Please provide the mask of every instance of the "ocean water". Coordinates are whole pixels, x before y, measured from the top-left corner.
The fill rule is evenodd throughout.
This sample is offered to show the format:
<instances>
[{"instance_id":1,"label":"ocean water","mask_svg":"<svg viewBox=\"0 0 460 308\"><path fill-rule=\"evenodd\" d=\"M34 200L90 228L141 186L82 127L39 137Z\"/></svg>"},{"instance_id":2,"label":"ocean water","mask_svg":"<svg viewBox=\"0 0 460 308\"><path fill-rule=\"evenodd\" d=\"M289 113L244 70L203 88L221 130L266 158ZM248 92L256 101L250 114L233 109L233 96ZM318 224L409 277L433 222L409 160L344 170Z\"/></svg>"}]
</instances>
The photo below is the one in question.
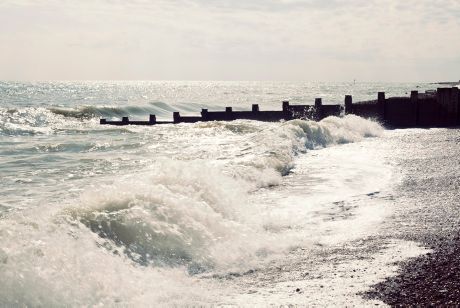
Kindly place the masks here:
<instances>
[{"instance_id":1,"label":"ocean water","mask_svg":"<svg viewBox=\"0 0 460 308\"><path fill-rule=\"evenodd\" d=\"M290 304L293 298L277 296L267 290L273 275L271 269L305 261L327 247L335 247L370 236L391 212L384 199L373 196L390 192L400 176L399 168L388 161L392 149L380 146L387 135L399 133L385 131L379 123L354 116L330 117L318 122L297 120L275 123L249 121L213 122L145 127L115 127L99 125L99 117L146 119L151 112L161 119L171 119L173 110L188 114L199 113L200 109L223 110L226 105L238 110L249 110L252 103L259 103L261 110L280 110L282 99L301 104L312 103L315 97L322 97L325 104L343 102L344 94L352 94L355 101L375 99L377 91L385 91L388 96L405 95L414 88L420 91L436 88L433 84L395 83L196 82L0 82L0 305L61 306L117 305L124 306L221 304L225 305ZM295 281L295 267L285 267L286 282ZM307 299L296 299L295 303L308 304ZM257 273L253 280L244 278ZM420 253L415 246L412 254Z\"/></svg>"}]
</instances>

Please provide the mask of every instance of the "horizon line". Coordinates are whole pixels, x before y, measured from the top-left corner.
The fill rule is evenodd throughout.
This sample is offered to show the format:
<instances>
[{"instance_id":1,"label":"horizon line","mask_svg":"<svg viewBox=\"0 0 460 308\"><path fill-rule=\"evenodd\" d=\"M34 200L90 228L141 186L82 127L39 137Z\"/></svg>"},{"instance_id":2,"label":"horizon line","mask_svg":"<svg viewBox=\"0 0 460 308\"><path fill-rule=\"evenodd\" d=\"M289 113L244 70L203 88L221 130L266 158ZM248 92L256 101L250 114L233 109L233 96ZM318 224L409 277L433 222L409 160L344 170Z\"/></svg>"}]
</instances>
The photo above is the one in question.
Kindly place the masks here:
<instances>
[{"instance_id":1,"label":"horizon line","mask_svg":"<svg viewBox=\"0 0 460 308\"><path fill-rule=\"evenodd\" d=\"M397 81L375 80L354 80L350 81L338 80L267 80L243 80L229 79L225 80L189 79L0 79L0 82L24 82L22 83L31 82L29 83L38 82L249 82L276 82L307 83L416 83L431 84L454 83L460 83L460 79L448 81L447 80L439 81L417 80L419 81Z\"/></svg>"}]
</instances>

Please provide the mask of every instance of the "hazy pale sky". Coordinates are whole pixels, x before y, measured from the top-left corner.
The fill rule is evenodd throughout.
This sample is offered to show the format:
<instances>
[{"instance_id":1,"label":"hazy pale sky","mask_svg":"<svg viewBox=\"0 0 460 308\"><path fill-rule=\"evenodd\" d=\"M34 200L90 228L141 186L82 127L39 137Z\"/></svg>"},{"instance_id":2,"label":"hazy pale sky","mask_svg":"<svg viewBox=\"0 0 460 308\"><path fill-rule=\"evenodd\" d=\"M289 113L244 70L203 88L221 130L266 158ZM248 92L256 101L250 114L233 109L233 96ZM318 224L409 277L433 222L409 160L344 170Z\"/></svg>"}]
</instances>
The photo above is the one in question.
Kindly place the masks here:
<instances>
[{"instance_id":1,"label":"hazy pale sky","mask_svg":"<svg viewBox=\"0 0 460 308\"><path fill-rule=\"evenodd\" d=\"M0 79L7 80L101 80L290 80L323 81L431 81L460 79L460 0L48 0L0 0Z\"/></svg>"}]
</instances>

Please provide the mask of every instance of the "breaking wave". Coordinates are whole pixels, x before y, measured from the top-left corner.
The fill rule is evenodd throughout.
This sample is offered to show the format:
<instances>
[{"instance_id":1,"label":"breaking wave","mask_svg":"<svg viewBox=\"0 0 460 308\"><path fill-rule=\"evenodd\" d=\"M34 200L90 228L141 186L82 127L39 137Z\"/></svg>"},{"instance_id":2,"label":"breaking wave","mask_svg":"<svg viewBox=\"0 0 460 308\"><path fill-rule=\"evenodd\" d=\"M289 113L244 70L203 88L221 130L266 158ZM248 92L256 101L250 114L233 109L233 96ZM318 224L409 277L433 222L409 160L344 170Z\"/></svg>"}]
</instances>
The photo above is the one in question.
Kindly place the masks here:
<instances>
[{"instance_id":1,"label":"breaking wave","mask_svg":"<svg viewBox=\"0 0 460 308\"><path fill-rule=\"evenodd\" d=\"M0 107L0 135L23 135L46 134L52 133L54 130L71 126L79 125L83 122L90 122L94 123L98 122L99 118L116 119L126 116L130 116L131 118L146 119L149 114L154 114L161 118L172 119L172 112L177 111L192 113L201 108L209 108L205 105L193 104L177 104L173 106L162 102L153 102L142 105L120 106L80 106L72 108L56 107L26 107L10 108Z\"/></svg>"},{"instance_id":2,"label":"breaking wave","mask_svg":"<svg viewBox=\"0 0 460 308\"><path fill-rule=\"evenodd\" d=\"M82 106L75 108L51 108L49 109L52 113L72 118L83 119L97 118L102 117L111 119L116 118L118 119L124 116L143 117L143 118L148 117L149 114L154 114L160 117L164 117L171 118L173 112L177 111L197 113L200 108L208 108L209 106L198 104L179 104L171 105L161 102L151 102L151 103L140 105L116 106Z\"/></svg>"},{"instance_id":3,"label":"breaking wave","mask_svg":"<svg viewBox=\"0 0 460 308\"><path fill-rule=\"evenodd\" d=\"M55 108L33 107L11 108L0 108L0 135L7 135L11 136L18 135L31 135L50 134L60 129L75 128L84 125L93 125L98 124L99 117L112 118L119 118L130 115L144 117L151 113L160 113L157 109L144 107L104 107L84 106L73 109L71 108Z\"/></svg>"},{"instance_id":4,"label":"breaking wave","mask_svg":"<svg viewBox=\"0 0 460 308\"><path fill-rule=\"evenodd\" d=\"M154 114L158 114L162 115L166 112L163 110L170 111L172 110L157 108L150 106L130 106L126 107L104 106L83 106L75 109L67 108L51 108L49 109L52 113L66 117L80 119L87 119L103 117L108 118L120 118L124 116L145 116L151 113ZM175 111L173 108L172 111Z\"/></svg>"},{"instance_id":5,"label":"breaking wave","mask_svg":"<svg viewBox=\"0 0 460 308\"><path fill-rule=\"evenodd\" d=\"M110 249L122 250L128 257L142 265L165 266L185 266L191 274L217 269L246 268L252 264L247 260L259 260L288 249L300 242L301 232L278 232L283 228L272 219L264 205L249 204L247 198L251 192L260 188L278 184L294 163L295 156L308 150L330 145L358 141L366 137L377 136L383 131L379 124L354 116L349 116L342 118L331 117L319 122L298 120L270 125L270 129L263 129L256 132L246 133L254 123L246 122L227 124L221 122L196 124L202 126L235 130L235 126L239 126L238 133L243 133L247 153L219 165L212 162L201 160L180 161L164 158L151 165L148 171L126 176L110 185L88 191L83 195L79 207L69 209L70 216L110 243Z\"/></svg>"},{"instance_id":6,"label":"breaking wave","mask_svg":"<svg viewBox=\"0 0 460 308\"><path fill-rule=\"evenodd\" d=\"M232 167L232 172L242 178L246 178L252 182L262 182L259 186L270 186L270 183L276 184L276 176L273 176L273 171L285 176L292 169L295 156L306 151L337 144L356 142L368 137L380 136L384 130L378 123L352 115L348 115L342 118L336 117L328 117L319 122L299 120L294 120L262 128L255 132L251 132L257 124L249 121L231 124L225 124L221 122L216 122L211 124L205 123L201 125L214 125L219 126L223 125L225 129L234 130L247 136L244 140L246 148L242 155L234 160ZM247 168L253 168L259 172L248 172Z\"/></svg>"},{"instance_id":7,"label":"breaking wave","mask_svg":"<svg viewBox=\"0 0 460 308\"><path fill-rule=\"evenodd\" d=\"M10 135L8 136L21 135L48 134L52 132L54 128L63 125L63 119L55 115L45 108L39 107L27 107L23 108L0 108L0 135Z\"/></svg>"},{"instance_id":8,"label":"breaking wave","mask_svg":"<svg viewBox=\"0 0 460 308\"><path fill-rule=\"evenodd\" d=\"M183 159L159 157L146 169L134 170L117 175L103 185L96 180L84 188L80 198L29 210L28 216L21 212L9 212L0 221L0 233L3 244L0 253L0 297L3 303L13 304L17 301L32 305L119 305L170 302L186 296L188 303L213 302L211 292L201 293L197 287L190 289L190 279L203 273L239 273L253 269L287 251L298 246L308 247L315 241L314 226L309 228L307 207L300 208L298 213L282 220L271 205L251 200L251 193L261 188L279 184L283 175L287 174L295 162L295 156L306 151L337 144L359 141L366 137L379 136L384 130L376 123L351 115L342 118L330 117L318 122L297 120L279 123L263 123L251 121L211 122L172 126L159 126L147 133L141 128L133 128L133 133L144 139L159 135L172 136L182 129L182 135L209 135L213 138L197 144L191 141L180 150L191 154ZM36 119L26 124L31 127L47 128L61 122L62 115L38 108L8 112ZM221 160L217 158L219 148L212 145L226 138L230 151ZM213 151L202 159L192 150ZM156 292L151 292L152 287L158 288Z\"/></svg>"}]
</instances>

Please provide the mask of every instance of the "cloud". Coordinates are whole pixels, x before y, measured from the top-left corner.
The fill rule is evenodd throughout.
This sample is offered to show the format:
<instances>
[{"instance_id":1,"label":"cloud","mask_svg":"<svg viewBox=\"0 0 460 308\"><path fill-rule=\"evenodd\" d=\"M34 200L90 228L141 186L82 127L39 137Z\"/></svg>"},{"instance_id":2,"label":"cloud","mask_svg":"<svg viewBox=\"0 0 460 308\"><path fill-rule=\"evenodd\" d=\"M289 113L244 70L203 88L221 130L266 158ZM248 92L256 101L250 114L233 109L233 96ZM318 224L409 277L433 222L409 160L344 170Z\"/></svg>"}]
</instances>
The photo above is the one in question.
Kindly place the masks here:
<instances>
[{"instance_id":1,"label":"cloud","mask_svg":"<svg viewBox=\"0 0 460 308\"><path fill-rule=\"evenodd\" d=\"M0 77L9 79L11 74L18 78L113 79L301 79L305 80L370 79L383 79L387 80L406 79L458 78L460 43L455 37L460 34L460 2L456 0L366 0L254 0L250 1L234 0L100 0L96 1L18 0L5 0L0 3L0 44L5 47L0 51L2 71Z\"/></svg>"}]
</instances>

